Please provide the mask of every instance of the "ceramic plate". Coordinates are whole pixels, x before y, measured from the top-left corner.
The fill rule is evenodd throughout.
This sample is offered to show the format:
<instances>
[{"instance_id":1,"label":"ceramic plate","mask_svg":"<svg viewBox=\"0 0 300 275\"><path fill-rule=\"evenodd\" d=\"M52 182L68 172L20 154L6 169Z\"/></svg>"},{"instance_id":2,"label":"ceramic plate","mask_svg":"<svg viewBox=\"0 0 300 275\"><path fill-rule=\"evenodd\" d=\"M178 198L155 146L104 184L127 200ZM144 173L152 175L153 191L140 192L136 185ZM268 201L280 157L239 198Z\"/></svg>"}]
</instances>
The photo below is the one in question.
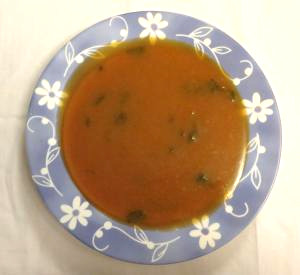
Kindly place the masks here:
<instances>
[{"instance_id":1,"label":"ceramic plate","mask_svg":"<svg viewBox=\"0 0 300 275\"><path fill-rule=\"evenodd\" d=\"M73 235L92 249L121 260L145 264L163 264L179 262L205 255L224 245L241 232L255 216L267 197L273 183L279 162L281 143L281 131L278 111L274 96L264 74L250 55L234 40L218 29L200 20L187 16L168 12L144 11L119 15L100 22L82 32L70 41L55 55L40 77L34 89L28 113L26 132L26 147L33 180L46 205L58 221ZM104 57L101 48L105 46L116 47L124 41L138 38L151 40L166 39L179 40L192 45L197 55L207 54L228 72L241 94L248 113L250 129L247 160L242 176L232 197L223 204L211 215L192 220L189 226L166 231L152 230L144 230L139 227L121 224L102 213L87 202L72 181L62 159L60 144L58 118L62 98L66 95L64 88L76 68L87 58L100 59Z\"/></svg>"}]
</instances>

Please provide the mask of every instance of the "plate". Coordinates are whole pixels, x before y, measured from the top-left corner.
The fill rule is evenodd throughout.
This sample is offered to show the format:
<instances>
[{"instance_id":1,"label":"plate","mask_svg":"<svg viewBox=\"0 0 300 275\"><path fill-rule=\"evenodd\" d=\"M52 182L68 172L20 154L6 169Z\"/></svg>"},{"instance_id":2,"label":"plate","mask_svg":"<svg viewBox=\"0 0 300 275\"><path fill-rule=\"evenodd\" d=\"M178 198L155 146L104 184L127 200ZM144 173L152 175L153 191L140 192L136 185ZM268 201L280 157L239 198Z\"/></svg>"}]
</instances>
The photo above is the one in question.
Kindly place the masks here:
<instances>
[{"instance_id":1,"label":"plate","mask_svg":"<svg viewBox=\"0 0 300 275\"><path fill-rule=\"evenodd\" d=\"M118 15L98 23L82 32L66 44L52 59L41 75L34 89L28 113L26 129L26 143L28 159L33 180L45 204L59 222L73 235L92 249L121 260L144 264L163 264L179 262L205 255L224 245L241 232L255 216L266 199L274 181L279 162L281 146L281 131L279 115L274 95L263 73L251 56L234 40L218 29L200 20L188 16L167 12L144 11ZM70 178L61 155L58 118L62 98L66 95L64 88L76 68L87 58L100 59L104 57L101 48L105 46L117 47L121 42L137 38L148 39L152 42L165 38L182 41L193 46L197 55L208 54L223 68L227 71L240 92L249 117L250 135L247 151L247 159L241 178L231 198L227 200L212 215L192 220L189 226L170 230L144 230L137 226L124 225L105 215L91 205L78 190Z\"/></svg>"}]
</instances>

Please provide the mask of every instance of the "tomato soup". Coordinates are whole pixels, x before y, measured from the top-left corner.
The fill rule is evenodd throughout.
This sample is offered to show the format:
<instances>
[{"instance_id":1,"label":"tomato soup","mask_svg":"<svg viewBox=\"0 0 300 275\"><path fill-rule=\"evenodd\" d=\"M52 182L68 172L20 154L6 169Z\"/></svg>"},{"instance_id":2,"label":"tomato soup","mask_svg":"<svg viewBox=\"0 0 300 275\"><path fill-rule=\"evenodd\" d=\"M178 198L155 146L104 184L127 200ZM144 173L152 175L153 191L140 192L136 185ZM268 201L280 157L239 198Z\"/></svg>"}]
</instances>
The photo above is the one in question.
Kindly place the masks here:
<instances>
[{"instance_id":1,"label":"tomato soup","mask_svg":"<svg viewBox=\"0 0 300 275\"><path fill-rule=\"evenodd\" d=\"M185 224L190 222L192 218L199 217L216 209L226 198L239 179L245 160L246 145L248 140L248 122L239 94L232 82L213 60L205 55L199 57L191 46L176 41L158 41L154 46L143 40L128 41L116 47L102 48L105 58L98 60L90 58L80 65L67 84L66 89L69 95L62 110L61 142L63 155L66 166L74 182L87 200L104 213L119 221L149 228L166 228Z\"/></svg>"}]
</instances>

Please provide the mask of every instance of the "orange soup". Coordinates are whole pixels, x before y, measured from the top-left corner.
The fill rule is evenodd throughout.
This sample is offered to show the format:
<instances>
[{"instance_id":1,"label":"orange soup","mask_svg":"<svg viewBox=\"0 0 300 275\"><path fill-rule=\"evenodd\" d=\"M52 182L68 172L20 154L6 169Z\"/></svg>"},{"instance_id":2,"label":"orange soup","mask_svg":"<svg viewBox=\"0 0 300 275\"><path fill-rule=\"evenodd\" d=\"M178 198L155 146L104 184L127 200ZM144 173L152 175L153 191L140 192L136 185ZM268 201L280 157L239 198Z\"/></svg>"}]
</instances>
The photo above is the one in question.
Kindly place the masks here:
<instances>
[{"instance_id":1,"label":"orange soup","mask_svg":"<svg viewBox=\"0 0 300 275\"><path fill-rule=\"evenodd\" d=\"M64 160L71 177L84 196L97 208L106 214L122 222L150 228L164 228L186 224L195 218L211 212L224 201L238 180L244 165L246 144L248 139L248 124L239 93L230 80L214 61L207 56L200 57L196 55L193 48L185 44L172 41L159 41L154 46L143 40L124 43L115 48L109 47L102 50L106 58L99 60L90 59L81 64L68 84L66 90L70 95L64 106L62 116L61 139Z\"/></svg>"}]
</instances>

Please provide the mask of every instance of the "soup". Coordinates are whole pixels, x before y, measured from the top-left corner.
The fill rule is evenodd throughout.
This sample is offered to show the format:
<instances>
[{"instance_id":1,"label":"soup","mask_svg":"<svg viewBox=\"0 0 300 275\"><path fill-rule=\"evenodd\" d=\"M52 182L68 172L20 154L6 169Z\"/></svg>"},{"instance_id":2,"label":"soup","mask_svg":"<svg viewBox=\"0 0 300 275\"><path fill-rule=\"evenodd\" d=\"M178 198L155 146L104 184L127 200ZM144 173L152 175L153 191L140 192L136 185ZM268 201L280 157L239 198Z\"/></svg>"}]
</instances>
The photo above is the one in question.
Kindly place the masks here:
<instances>
[{"instance_id":1,"label":"soup","mask_svg":"<svg viewBox=\"0 0 300 275\"><path fill-rule=\"evenodd\" d=\"M106 58L99 60L88 59L79 67L67 85L66 91L70 94L63 109L61 139L64 160L71 177L84 196L97 208L106 214L124 223L135 224L148 228L164 228L187 224L192 218L201 216L215 210L226 198L239 179L245 160L245 151L248 138L248 124L240 96L230 79L220 69L216 63L207 56L198 57L193 48L183 43L171 41L158 41L154 46L143 40L124 42L116 48L108 47L102 50Z\"/></svg>"}]
</instances>

